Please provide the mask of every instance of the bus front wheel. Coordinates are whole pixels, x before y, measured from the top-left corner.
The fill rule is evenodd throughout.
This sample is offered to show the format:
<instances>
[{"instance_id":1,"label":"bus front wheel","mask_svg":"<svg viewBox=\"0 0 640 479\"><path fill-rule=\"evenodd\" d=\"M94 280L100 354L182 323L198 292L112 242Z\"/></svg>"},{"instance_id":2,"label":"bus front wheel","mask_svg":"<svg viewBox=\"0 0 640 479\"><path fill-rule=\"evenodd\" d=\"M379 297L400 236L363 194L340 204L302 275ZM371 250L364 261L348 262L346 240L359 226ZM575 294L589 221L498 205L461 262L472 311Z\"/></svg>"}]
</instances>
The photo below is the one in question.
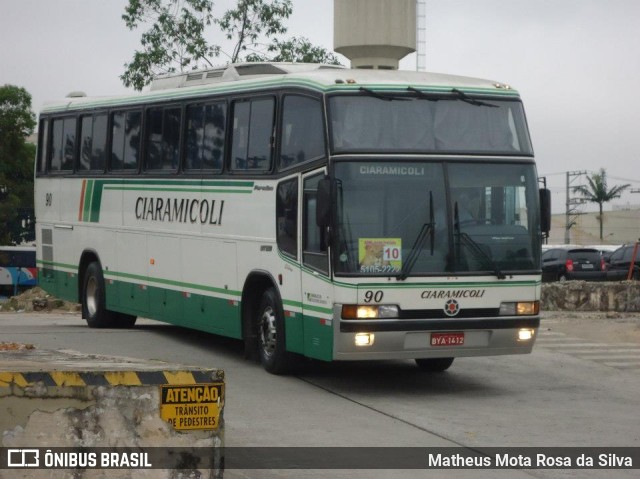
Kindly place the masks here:
<instances>
[{"instance_id":1,"label":"bus front wheel","mask_svg":"<svg viewBox=\"0 0 640 479\"><path fill-rule=\"evenodd\" d=\"M291 354L286 351L284 323L284 312L278 296L276 292L273 288L269 288L263 294L259 304L257 321L258 335L258 346L260 359L263 366L267 371L273 374L284 374L290 370L291 362Z\"/></svg>"},{"instance_id":2,"label":"bus front wheel","mask_svg":"<svg viewBox=\"0 0 640 479\"><path fill-rule=\"evenodd\" d=\"M105 285L103 273L99 263L93 262L88 265L85 272L82 293L82 315L90 328L123 328L132 327L135 323L137 317L125 314L113 312L106 309L105 292Z\"/></svg>"},{"instance_id":3,"label":"bus front wheel","mask_svg":"<svg viewBox=\"0 0 640 479\"><path fill-rule=\"evenodd\" d=\"M420 358L415 360L416 364L421 370L429 372L442 372L448 369L452 365L454 358Z\"/></svg>"}]
</instances>

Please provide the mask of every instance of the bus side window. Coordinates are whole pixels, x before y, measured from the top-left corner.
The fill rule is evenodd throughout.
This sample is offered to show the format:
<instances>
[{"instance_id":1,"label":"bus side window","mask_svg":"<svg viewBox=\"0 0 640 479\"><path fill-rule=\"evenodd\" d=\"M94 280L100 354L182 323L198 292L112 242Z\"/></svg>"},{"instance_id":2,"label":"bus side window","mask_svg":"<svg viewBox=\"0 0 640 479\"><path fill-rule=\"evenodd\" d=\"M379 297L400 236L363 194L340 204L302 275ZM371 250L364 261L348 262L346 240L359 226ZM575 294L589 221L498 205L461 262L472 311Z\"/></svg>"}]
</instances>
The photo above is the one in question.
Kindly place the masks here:
<instances>
[{"instance_id":1,"label":"bus side window","mask_svg":"<svg viewBox=\"0 0 640 479\"><path fill-rule=\"evenodd\" d=\"M328 258L325 231L317 225L316 220L317 191L319 181L324 178L324 172L304 179L303 200L303 263L315 269L324 273L328 273Z\"/></svg>"},{"instance_id":2,"label":"bus side window","mask_svg":"<svg viewBox=\"0 0 640 479\"><path fill-rule=\"evenodd\" d=\"M274 98L259 98L248 101L238 101L234 102L231 161L231 171L243 171L266 172L271 169L272 145L275 105Z\"/></svg>"},{"instance_id":3,"label":"bus side window","mask_svg":"<svg viewBox=\"0 0 640 479\"><path fill-rule=\"evenodd\" d=\"M276 209L276 218L277 240L278 246L281 251L297 259L297 232L298 204L298 180L295 178L280 183L277 188Z\"/></svg>"},{"instance_id":4,"label":"bus side window","mask_svg":"<svg viewBox=\"0 0 640 479\"><path fill-rule=\"evenodd\" d=\"M51 171L73 171L76 140L76 119L68 117L53 120L52 151L49 169Z\"/></svg>"},{"instance_id":5,"label":"bus side window","mask_svg":"<svg viewBox=\"0 0 640 479\"><path fill-rule=\"evenodd\" d=\"M125 112L114 113L112 117L112 134L111 157L111 170L137 170L140 148L140 136L141 117L142 115L140 111L129 111Z\"/></svg>"},{"instance_id":6,"label":"bus side window","mask_svg":"<svg viewBox=\"0 0 640 479\"><path fill-rule=\"evenodd\" d=\"M325 153L325 146L322 107L320 101L313 98L296 95L287 95L284 99L281 138L280 168L284 169L311 160L321 158Z\"/></svg>"},{"instance_id":7,"label":"bus side window","mask_svg":"<svg viewBox=\"0 0 640 479\"><path fill-rule=\"evenodd\" d=\"M102 114L94 117L93 122L93 134L91 156L90 166L92 171L104 171L106 167L107 152L106 154L107 146L107 138L108 118L106 114Z\"/></svg>"},{"instance_id":8,"label":"bus side window","mask_svg":"<svg viewBox=\"0 0 640 479\"><path fill-rule=\"evenodd\" d=\"M178 107L159 107L157 108L150 108L147 112L147 122L145 144L146 170L154 170L177 171L180 154L180 143L181 109Z\"/></svg>"},{"instance_id":9,"label":"bus side window","mask_svg":"<svg viewBox=\"0 0 640 479\"><path fill-rule=\"evenodd\" d=\"M46 173L46 161L48 156L49 148L49 121L46 119L40 121L39 136L40 134L39 143L37 170L38 173Z\"/></svg>"},{"instance_id":10,"label":"bus side window","mask_svg":"<svg viewBox=\"0 0 640 479\"><path fill-rule=\"evenodd\" d=\"M93 142L93 116L85 116L81 118L80 139L80 155L77 167L77 171L86 171L90 170L92 144Z\"/></svg>"},{"instance_id":11,"label":"bus side window","mask_svg":"<svg viewBox=\"0 0 640 479\"><path fill-rule=\"evenodd\" d=\"M80 147L80 155L77 167L77 171L104 171L106 163L107 120L106 114L91 116L85 116L81 118Z\"/></svg>"},{"instance_id":12,"label":"bus side window","mask_svg":"<svg viewBox=\"0 0 640 479\"><path fill-rule=\"evenodd\" d=\"M186 115L186 142L185 171L194 172L205 170L221 171L224 156L225 146L226 114L226 105L223 101L212 104L200 105L188 105Z\"/></svg>"}]
</instances>

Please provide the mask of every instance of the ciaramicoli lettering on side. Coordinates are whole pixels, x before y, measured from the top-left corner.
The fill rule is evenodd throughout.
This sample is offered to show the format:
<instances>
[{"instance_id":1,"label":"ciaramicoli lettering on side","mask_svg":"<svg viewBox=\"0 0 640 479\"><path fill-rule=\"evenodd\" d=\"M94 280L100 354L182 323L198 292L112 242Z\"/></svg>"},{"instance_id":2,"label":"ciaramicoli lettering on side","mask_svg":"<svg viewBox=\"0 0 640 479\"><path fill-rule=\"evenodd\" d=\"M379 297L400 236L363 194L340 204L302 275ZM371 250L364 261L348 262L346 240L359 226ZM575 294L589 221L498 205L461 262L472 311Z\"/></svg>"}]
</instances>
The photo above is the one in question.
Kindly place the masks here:
<instances>
[{"instance_id":1,"label":"ciaramicoli lettering on side","mask_svg":"<svg viewBox=\"0 0 640 479\"><path fill-rule=\"evenodd\" d=\"M165 222L196 223L220 226L222 221L225 200L205 200L186 198L138 197L135 204L135 215L136 219L143 221Z\"/></svg>"},{"instance_id":2,"label":"ciaramicoli lettering on side","mask_svg":"<svg viewBox=\"0 0 640 479\"><path fill-rule=\"evenodd\" d=\"M421 299L448 299L471 298L482 298L487 290L484 289L469 289L465 290L426 290L421 293Z\"/></svg>"}]
</instances>

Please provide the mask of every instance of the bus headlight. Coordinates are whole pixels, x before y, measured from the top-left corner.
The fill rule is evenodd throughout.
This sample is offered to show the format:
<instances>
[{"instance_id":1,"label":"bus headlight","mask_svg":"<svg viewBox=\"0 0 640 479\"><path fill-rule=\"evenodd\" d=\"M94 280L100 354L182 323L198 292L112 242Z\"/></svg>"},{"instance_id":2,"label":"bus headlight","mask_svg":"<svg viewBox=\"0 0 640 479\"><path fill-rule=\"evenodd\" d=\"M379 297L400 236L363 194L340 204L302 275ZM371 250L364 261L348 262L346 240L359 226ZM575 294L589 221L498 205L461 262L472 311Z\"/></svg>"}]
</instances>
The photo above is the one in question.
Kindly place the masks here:
<instances>
[{"instance_id":1,"label":"bus headlight","mask_svg":"<svg viewBox=\"0 0 640 479\"><path fill-rule=\"evenodd\" d=\"M531 301L527 302L509 302L501 303L499 315L503 316L518 316L537 315L539 312L539 301Z\"/></svg>"},{"instance_id":2,"label":"bus headlight","mask_svg":"<svg viewBox=\"0 0 640 479\"><path fill-rule=\"evenodd\" d=\"M355 345L360 347L367 346L372 346L374 342L375 337L373 333L357 333L355 336Z\"/></svg>"},{"instance_id":3,"label":"bus headlight","mask_svg":"<svg viewBox=\"0 0 640 479\"><path fill-rule=\"evenodd\" d=\"M396 305L342 305L342 319L390 319L399 317L399 307Z\"/></svg>"},{"instance_id":4,"label":"bus headlight","mask_svg":"<svg viewBox=\"0 0 640 479\"><path fill-rule=\"evenodd\" d=\"M518 332L518 341L523 342L530 341L534 336L534 330L532 329L520 329Z\"/></svg>"}]
</instances>

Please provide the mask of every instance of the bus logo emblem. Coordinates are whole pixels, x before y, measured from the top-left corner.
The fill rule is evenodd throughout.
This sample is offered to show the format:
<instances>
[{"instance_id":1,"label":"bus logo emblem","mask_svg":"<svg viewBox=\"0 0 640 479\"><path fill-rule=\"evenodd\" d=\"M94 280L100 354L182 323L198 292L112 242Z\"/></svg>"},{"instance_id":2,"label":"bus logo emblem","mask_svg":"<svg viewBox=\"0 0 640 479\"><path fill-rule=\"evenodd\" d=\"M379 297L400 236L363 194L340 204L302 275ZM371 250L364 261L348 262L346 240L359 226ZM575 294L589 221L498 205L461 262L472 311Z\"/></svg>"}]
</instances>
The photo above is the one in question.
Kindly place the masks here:
<instances>
[{"instance_id":1,"label":"bus logo emblem","mask_svg":"<svg viewBox=\"0 0 640 479\"><path fill-rule=\"evenodd\" d=\"M445 314L450 317L456 316L459 313L460 309L459 303L454 299L450 299L445 303L444 310Z\"/></svg>"}]
</instances>

